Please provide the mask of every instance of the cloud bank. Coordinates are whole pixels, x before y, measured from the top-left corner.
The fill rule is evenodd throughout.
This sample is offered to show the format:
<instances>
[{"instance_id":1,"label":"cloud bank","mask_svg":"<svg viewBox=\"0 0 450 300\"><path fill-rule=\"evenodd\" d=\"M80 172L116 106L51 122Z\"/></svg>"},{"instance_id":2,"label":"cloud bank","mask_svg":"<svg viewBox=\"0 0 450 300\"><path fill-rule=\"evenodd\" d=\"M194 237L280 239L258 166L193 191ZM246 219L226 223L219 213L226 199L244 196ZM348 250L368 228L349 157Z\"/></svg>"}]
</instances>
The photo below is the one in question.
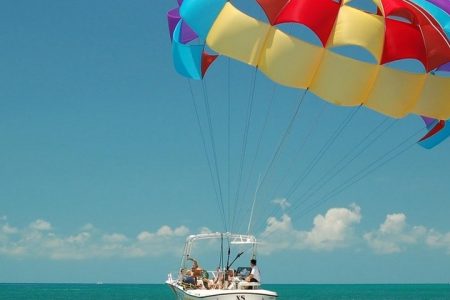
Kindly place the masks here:
<instances>
[{"instance_id":1,"label":"cloud bank","mask_svg":"<svg viewBox=\"0 0 450 300\"><path fill-rule=\"evenodd\" d=\"M175 228L165 225L154 232L142 231L133 238L120 233L106 233L96 228L91 223L82 227L79 232L67 235L61 235L56 233L51 223L45 220L37 219L24 228L12 227L4 216L0 221L0 256L7 256L21 258L45 258L55 260L80 260L98 258L126 258L155 257L165 255L181 255L181 250L179 246L183 244L186 237L191 231L186 227L180 226Z\"/></svg>"},{"instance_id":2,"label":"cloud bank","mask_svg":"<svg viewBox=\"0 0 450 300\"><path fill-rule=\"evenodd\" d=\"M366 247L376 254L385 255L404 252L413 247L425 247L429 249L443 250L450 255L450 232L442 233L421 225L415 226L407 224L407 216L403 213L388 214L383 222L374 230L362 233L359 227L362 217L360 207L354 204L347 208L330 208L324 216L320 214L314 218L312 226L309 230L299 230L294 228L291 217L286 214L282 215L279 219L272 217L267 220L266 228L262 235L265 244L261 248L263 254L270 254L277 251L294 250L330 251L342 248L355 247Z\"/></svg>"},{"instance_id":3,"label":"cloud bank","mask_svg":"<svg viewBox=\"0 0 450 300\"><path fill-rule=\"evenodd\" d=\"M383 254L399 253L405 251L408 246L423 243L424 239L431 233L424 226L408 226L406 222L406 215L401 213L397 214L391 214L387 216L384 222L379 226L378 230L364 234L364 238L367 242L370 248L372 248L376 253Z\"/></svg>"},{"instance_id":4,"label":"cloud bank","mask_svg":"<svg viewBox=\"0 0 450 300\"><path fill-rule=\"evenodd\" d=\"M267 226L262 235L263 240L267 242L261 248L262 252L268 254L277 251L289 249L309 249L315 251L328 251L349 246L354 238L354 226L360 222L361 218L360 208L353 204L350 209L344 208L335 208L329 209L325 215L320 214L315 217L313 223L313 227L309 230L298 230L294 228L290 217L286 213L279 219L272 217L267 220Z\"/></svg>"},{"instance_id":5,"label":"cloud bank","mask_svg":"<svg viewBox=\"0 0 450 300\"><path fill-rule=\"evenodd\" d=\"M390 255L406 251L412 247L422 247L433 251L440 250L450 255L450 232L444 233L420 225L416 226L408 224L407 217L404 213L398 213L388 214L383 222L376 229L364 232L361 228L362 215L360 207L354 204L346 208L331 208L323 214L315 216L309 229L296 229L290 215L285 213L279 218L273 217L267 218L265 230L257 237L264 242L259 247L259 254L266 255L286 250L301 251L328 252L348 248L365 248L379 255ZM46 220L42 219L37 219L26 226L20 228L11 224L6 216L0 216L0 256L22 258L42 258L54 260L79 260L105 258L132 258L172 256L180 256L186 236L191 233L206 233L212 231L207 227L202 227L194 231L183 225L176 227L164 225L154 231L142 230L134 236L130 236L117 232L105 232L91 224L84 225L77 232L70 234L59 234L56 227ZM274 203L281 206L289 206L287 202L281 200Z\"/></svg>"}]
</instances>

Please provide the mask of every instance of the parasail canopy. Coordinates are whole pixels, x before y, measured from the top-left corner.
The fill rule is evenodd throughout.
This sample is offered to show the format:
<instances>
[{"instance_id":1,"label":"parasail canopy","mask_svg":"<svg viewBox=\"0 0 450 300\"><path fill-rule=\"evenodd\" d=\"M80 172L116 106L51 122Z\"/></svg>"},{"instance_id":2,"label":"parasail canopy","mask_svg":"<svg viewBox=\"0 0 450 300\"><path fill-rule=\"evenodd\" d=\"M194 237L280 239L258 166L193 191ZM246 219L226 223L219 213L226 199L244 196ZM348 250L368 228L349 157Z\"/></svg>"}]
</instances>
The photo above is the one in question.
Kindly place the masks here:
<instances>
[{"instance_id":1,"label":"parasail canopy","mask_svg":"<svg viewBox=\"0 0 450 300\"><path fill-rule=\"evenodd\" d=\"M267 17L262 20L256 19L237 8L230 0L178 0L179 6L168 13L174 66L178 73L190 79L202 80L211 64L221 56L252 66L274 82L283 86L305 90L303 95L311 92L323 100L336 105L360 107L364 106L385 116L398 119L413 114L424 119L428 132L418 142L423 148L433 148L450 136L450 69L450 2L446 0L373 0L376 11L370 12L353 7L351 0L255 0ZM394 123L383 128L386 118L344 157L343 167L338 161L302 195L302 201L311 197L365 151L381 134L375 134L379 128L386 132ZM287 199L295 193L330 146L354 116L352 112L337 129L331 139L317 153L302 175L296 180L287 193ZM263 184L269 174L296 117L303 99L302 97L262 177ZM282 28L285 23L304 26L314 33L319 42L314 44L307 39L300 38ZM245 155L245 147L251 113L252 97L250 97L243 139L236 197L238 199ZM338 48L347 46L360 48L373 59L369 62L341 54ZM384 164L397 155L387 158L406 142L401 142L397 147L378 158L360 173L363 177L373 171L381 160ZM420 72L410 72L396 68L394 63L403 60L414 60L423 67ZM362 178L357 173L343 185L332 190L329 195L334 195ZM221 199L220 177L217 164L214 175L209 161L212 179L217 178L216 198ZM206 90L203 85L206 119L212 136L212 128ZM211 137L211 161L217 161L214 142ZM419 130L412 137L416 141ZM360 146L369 139L368 145ZM221 201L223 217L225 212ZM326 195L325 200L332 196Z\"/></svg>"},{"instance_id":2,"label":"parasail canopy","mask_svg":"<svg viewBox=\"0 0 450 300\"><path fill-rule=\"evenodd\" d=\"M262 22L240 11L229 2L222 0L184 0L179 10L181 16L177 20L177 26L171 25L174 62L178 72L190 78L202 79L212 59L201 50L206 46L218 53L256 67L276 83L295 88L306 88L326 101L339 105L350 106L364 105L383 114L399 119L410 113L443 120L450 118L450 79L430 72L450 62L450 45L445 30L449 22L448 13L440 7L447 9L448 5L439 2L391 0L374 0L379 9L379 15L366 12L349 6L347 1L338 2L330 0L293 0L289 1L257 0L267 15L269 23ZM285 22L292 22L305 25L319 37L324 47L316 46L286 33L274 26ZM332 51L334 47L347 45L358 46L368 51L374 58L376 65L338 54ZM412 73L386 66L388 62L412 58L420 61L427 72L421 73ZM200 38L199 44L188 44L194 34ZM173 18L174 12L170 11L169 18ZM401 17L406 20L399 20L392 17Z\"/></svg>"}]
</instances>

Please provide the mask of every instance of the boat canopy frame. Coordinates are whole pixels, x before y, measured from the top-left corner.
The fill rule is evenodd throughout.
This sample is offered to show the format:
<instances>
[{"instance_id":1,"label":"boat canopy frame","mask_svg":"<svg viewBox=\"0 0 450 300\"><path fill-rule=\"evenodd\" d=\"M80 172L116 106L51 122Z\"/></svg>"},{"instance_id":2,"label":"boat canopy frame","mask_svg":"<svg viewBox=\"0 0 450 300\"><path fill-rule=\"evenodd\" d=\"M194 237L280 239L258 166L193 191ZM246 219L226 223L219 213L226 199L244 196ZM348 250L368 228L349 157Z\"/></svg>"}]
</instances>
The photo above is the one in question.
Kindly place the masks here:
<instances>
[{"instance_id":1,"label":"boat canopy frame","mask_svg":"<svg viewBox=\"0 0 450 300\"><path fill-rule=\"evenodd\" d=\"M230 244L239 245L251 245L252 249L252 257L256 257L256 247L258 243L255 236L246 234L238 234L227 232L223 233L219 232L212 233L205 233L193 235L189 235L186 239L181 262L181 268L184 268L187 260L190 256L193 244L199 241L206 240L211 240L224 239L228 240Z\"/></svg>"}]
</instances>

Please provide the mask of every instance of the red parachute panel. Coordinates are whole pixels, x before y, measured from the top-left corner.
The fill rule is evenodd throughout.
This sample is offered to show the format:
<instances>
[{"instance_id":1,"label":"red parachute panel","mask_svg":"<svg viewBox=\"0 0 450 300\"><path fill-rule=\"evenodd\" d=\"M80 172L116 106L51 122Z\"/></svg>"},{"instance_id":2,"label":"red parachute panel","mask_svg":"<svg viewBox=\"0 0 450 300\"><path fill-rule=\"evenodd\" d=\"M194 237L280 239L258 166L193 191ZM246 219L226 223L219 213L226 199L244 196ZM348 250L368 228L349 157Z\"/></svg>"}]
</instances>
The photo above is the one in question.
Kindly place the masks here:
<instances>
[{"instance_id":1,"label":"red parachute panel","mask_svg":"<svg viewBox=\"0 0 450 300\"><path fill-rule=\"evenodd\" d=\"M401 59L410 58L419 60L427 70L427 56L424 41L422 38L422 34L418 26L391 19L385 19L386 29L384 47L381 62L382 64Z\"/></svg>"},{"instance_id":2,"label":"red parachute panel","mask_svg":"<svg viewBox=\"0 0 450 300\"><path fill-rule=\"evenodd\" d=\"M264 10L272 25L284 23L296 23L305 25L310 29L318 36L322 43L322 45L325 45L332 30L340 8L340 4L331 0L297 0L285 1L257 0L260 5Z\"/></svg>"}]
</instances>

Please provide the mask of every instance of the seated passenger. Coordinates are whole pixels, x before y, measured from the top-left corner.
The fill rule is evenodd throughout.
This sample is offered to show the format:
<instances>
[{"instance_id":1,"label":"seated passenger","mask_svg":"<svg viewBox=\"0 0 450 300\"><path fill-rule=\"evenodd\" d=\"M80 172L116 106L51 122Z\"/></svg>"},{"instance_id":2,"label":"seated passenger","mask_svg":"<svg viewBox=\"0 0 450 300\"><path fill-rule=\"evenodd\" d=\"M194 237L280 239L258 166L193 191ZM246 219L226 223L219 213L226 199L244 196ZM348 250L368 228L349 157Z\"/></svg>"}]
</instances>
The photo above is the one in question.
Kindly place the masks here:
<instances>
[{"instance_id":1,"label":"seated passenger","mask_svg":"<svg viewBox=\"0 0 450 300\"><path fill-rule=\"evenodd\" d=\"M251 270L250 274L246 277L244 281L239 282L238 287L238 289L253 289L254 285L248 283L259 283L261 282L261 278L259 269L256 265L256 260L252 258L250 262Z\"/></svg>"},{"instance_id":2,"label":"seated passenger","mask_svg":"<svg viewBox=\"0 0 450 300\"><path fill-rule=\"evenodd\" d=\"M195 287L196 285L196 279L193 275L192 271L190 270L186 270L182 269L181 271L182 277L182 283L192 285L192 287Z\"/></svg>"},{"instance_id":3,"label":"seated passenger","mask_svg":"<svg viewBox=\"0 0 450 300\"><path fill-rule=\"evenodd\" d=\"M261 278L259 269L256 265L256 259L251 259L250 264L250 265L252 269L250 275L249 275L244 279L248 282L261 282Z\"/></svg>"},{"instance_id":4,"label":"seated passenger","mask_svg":"<svg viewBox=\"0 0 450 300\"><path fill-rule=\"evenodd\" d=\"M230 290L236 289L236 284L234 275L234 271L233 270L229 270L228 273L228 277L227 279L228 285L227 289Z\"/></svg>"},{"instance_id":5,"label":"seated passenger","mask_svg":"<svg viewBox=\"0 0 450 300\"><path fill-rule=\"evenodd\" d=\"M199 267L198 261L190 257L188 257L187 260L191 260L193 262L192 267L191 269L195 277L201 277L202 275L203 270Z\"/></svg>"},{"instance_id":6,"label":"seated passenger","mask_svg":"<svg viewBox=\"0 0 450 300\"><path fill-rule=\"evenodd\" d=\"M221 289L223 288L223 284L224 280L223 273L220 269L221 268L217 268L216 275L216 276L212 283L211 288L216 289Z\"/></svg>"}]
</instances>

